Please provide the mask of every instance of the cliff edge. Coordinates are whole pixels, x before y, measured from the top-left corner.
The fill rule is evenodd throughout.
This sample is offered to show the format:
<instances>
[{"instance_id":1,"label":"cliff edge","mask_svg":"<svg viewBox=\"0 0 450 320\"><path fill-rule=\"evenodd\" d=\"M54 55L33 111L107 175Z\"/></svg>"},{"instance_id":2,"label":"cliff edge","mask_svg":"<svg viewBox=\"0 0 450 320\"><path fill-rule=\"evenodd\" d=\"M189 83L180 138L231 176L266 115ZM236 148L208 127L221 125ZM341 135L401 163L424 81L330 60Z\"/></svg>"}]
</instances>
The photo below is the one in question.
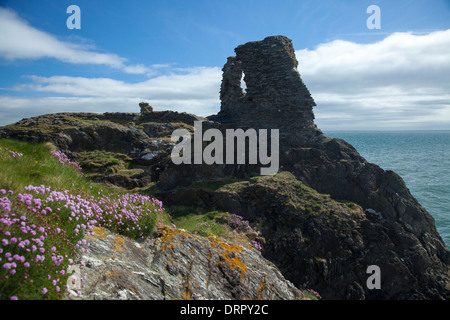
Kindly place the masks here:
<instances>
[{"instance_id":1,"label":"cliff edge","mask_svg":"<svg viewBox=\"0 0 450 320\"><path fill-rule=\"evenodd\" d=\"M235 49L236 55L228 58L223 70L223 78L220 92L221 102L220 112L205 119L190 114L171 112L156 112L142 103L142 113L59 114L30 118L0 129L0 138L13 138L33 142L52 141L62 150L82 163L89 177L95 180L132 189L146 190L149 186L166 205L200 206L237 213L245 217L266 241L262 251L263 256L274 263L284 276L298 288L314 288L324 299L448 299L449 252L436 230L433 218L411 194L400 176L368 162L350 145L343 140L329 138L314 125L314 102L298 71L298 65L291 40L282 35L240 45ZM214 128L224 132L228 129L279 129L279 174L254 179L261 167L251 164L173 164L169 156L174 144L169 138L174 129L181 128L194 132L194 121L202 121L204 130ZM366 283L368 276L367 267L377 265L381 271L381 289L369 289ZM341 206L323 204L322 194L357 211L347 215ZM218 181L228 187L212 188L204 183ZM240 86L242 76L246 85L245 89Z\"/></svg>"}]
</instances>

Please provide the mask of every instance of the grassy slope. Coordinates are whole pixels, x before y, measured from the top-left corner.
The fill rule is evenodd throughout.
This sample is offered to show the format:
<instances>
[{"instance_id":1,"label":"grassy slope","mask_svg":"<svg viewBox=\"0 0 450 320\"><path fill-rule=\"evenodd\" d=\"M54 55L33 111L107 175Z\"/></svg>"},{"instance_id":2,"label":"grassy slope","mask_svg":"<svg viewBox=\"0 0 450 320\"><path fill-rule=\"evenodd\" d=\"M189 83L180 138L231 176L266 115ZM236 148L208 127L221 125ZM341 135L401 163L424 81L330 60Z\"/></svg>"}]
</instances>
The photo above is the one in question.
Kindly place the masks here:
<instances>
[{"instance_id":1,"label":"grassy slope","mask_svg":"<svg viewBox=\"0 0 450 320\"><path fill-rule=\"evenodd\" d=\"M80 214L81 209L90 210L96 206L102 207L103 212L94 216L96 223L90 227L102 226L128 237L136 237L150 234L157 222L164 224L174 224L178 227L205 236L216 236L236 245L251 247L255 246L254 237L239 229L249 224L241 217L210 209L179 206L163 208L161 203L150 201L151 196L135 194L129 195L125 189L108 187L102 184L93 183L72 166L63 165L50 152L56 148L50 143L37 145L11 140L0 139L0 218L18 219L17 223L10 226L0 222L0 241L7 240L7 244L0 242L0 265L15 263L16 267L0 268L0 299L9 299L15 297L22 299L59 299L63 297L67 280L66 270L79 253L87 248L83 235L90 232L86 228L85 232L77 232L83 224L90 226L89 219ZM115 219L110 215L106 215L109 203L133 213L150 210L151 216L141 216L137 223L124 219ZM45 230L43 244L32 250L34 236L22 234L19 224L22 220L27 227L34 224L37 231L42 226ZM43 193L25 189L28 185L51 187L51 191L60 191L67 197L60 201L48 201L49 191ZM193 188L207 188L212 190L240 186L241 182L226 181L218 183L194 184ZM36 207L32 204L28 206L18 199L18 194L27 194L34 199L40 199L44 205L33 212ZM133 208L129 203L137 198L139 203L143 202L141 197L145 197L145 204ZM2 198L10 202L10 212L2 208ZM32 244L20 248L17 244L28 239ZM44 261L36 261L36 254L46 257ZM60 264L55 264L54 257L63 257ZM46 214L38 214L45 206ZM144 231L134 229L138 224ZM133 190L137 192L148 193L144 190ZM12 243L13 238L19 239L16 243ZM40 254L41 247L45 252ZM63 231L56 232L57 228ZM23 266L28 262L29 266Z\"/></svg>"},{"instance_id":2,"label":"grassy slope","mask_svg":"<svg viewBox=\"0 0 450 320\"><path fill-rule=\"evenodd\" d=\"M9 299L14 296L20 299L58 299L63 297L70 259L75 259L79 252L88 248L83 243L84 235L88 230L79 233L80 225L89 225L89 219L82 216L73 207L91 210L95 204L103 208L103 214L95 214L96 226L101 225L113 231L129 237L138 237L143 233L131 229L139 223L142 228L148 227L143 234L148 235L158 222L164 224L174 224L178 227L205 236L217 236L239 245L250 247L252 242L245 235L235 231L236 219L227 212L219 212L211 210L178 206L165 209L148 200L151 196L133 194L129 196L127 189L113 188L90 181L74 167L61 164L57 158L50 153L56 149L51 143L35 145L13 140L0 139L0 218L4 219L0 226L0 241L5 240L0 246L0 265L9 264L7 268L0 268L0 299ZM134 213L150 208L152 213L151 217L141 217L136 224L126 219L115 219L105 214L108 208L105 203L114 203L119 209L123 208ZM33 226L34 232L42 226L45 230L42 246L31 249L40 232L33 235L21 233L21 220L26 227ZM143 196L147 199L146 204L138 208L130 207L130 198ZM47 201L51 191L57 191L66 198L59 201ZM19 199L19 195L28 195L32 201L30 206ZM55 256L64 257L58 266L51 259ZM30 244L19 248L18 244L28 239ZM42 206L37 208L33 200L42 201ZM44 261L36 261L37 255L46 257ZM7 225L6 220L11 221L18 218L15 224ZM227 224L228 218L233 219L233 224ZM30 185L39 188L26 190ZM46 213L41 215L43 207ZM246 222L238 220L238 224ZM48 291L43 295L43 289ZM46 191L47 186L52 189ZM12 243L16 238L18 242Z\"/></svg>"},{"instance_id":3,"label":"grassy slope","mask_svg":"<svg viewBox=\"0 0 450 320\"><path fill-rule=\"evenodd\" d=\"M0 180L2 188L18 192L22 192L24 187L30 185L42 185L51 186L55 189L78 189L87 192L91 190L90 186L94 187L97 192L103 187L97 184L93 184L85 179L72 168L62 166L55 157L51 156L50 151L56 149L50 144L46 144L37 146L12 140L0 140L0 153L1 175ZM13 151L24 154L21 158L15 157L11 157L9 151Z\"/></svg>"}]
</instances>

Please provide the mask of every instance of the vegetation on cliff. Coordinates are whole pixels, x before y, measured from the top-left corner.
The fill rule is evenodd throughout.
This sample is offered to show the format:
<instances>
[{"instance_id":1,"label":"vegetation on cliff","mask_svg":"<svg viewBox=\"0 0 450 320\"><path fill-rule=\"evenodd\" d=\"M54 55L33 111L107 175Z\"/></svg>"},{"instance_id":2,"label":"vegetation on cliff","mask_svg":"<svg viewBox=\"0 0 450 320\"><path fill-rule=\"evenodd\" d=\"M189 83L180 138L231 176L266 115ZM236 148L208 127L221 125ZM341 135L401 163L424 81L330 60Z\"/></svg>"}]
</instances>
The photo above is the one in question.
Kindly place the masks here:
<instances>
[{"instance_id":1,"label":"vegetation on cliff","mask_svg":"<svg viewBox=\"0 0 450 320\"><path fill-rule=\"evenodd\" d=\"M241 216L224 211L216 211L200 207L172 206L167 213L161 201L144 194L130 193L125 189L92 182L84 176L82 168L50 143L32 144L12 140L0 139L0 166L3 170L0 179L0 299L64 299L69 294L81 296L81 292L68 291L68 283L83 280L90 289L83 297L88 299L103 294L102 298L121 298L126 291L129 299L135 297L157 299L167 298L188 299L197 297L212 298L228 297L255 299L279 298L286 299L317 299L318 294L311 290L300 291L282 278L281 274L260 255L262 236ZM174 281L173 293L166 287L153 292L147 288L130 291L124 290L133 280L123 281L119 279L133 279L133 273L124 272L123 277L116 277L119 271L98 274L106 286L119 286L123 289L115 295L113 291L103 293L99 288L104 286L96 280L95 267L107 264L108 255L124 254L134 267L140 256L147 253L136 248L142 248L141 244L132 241L153 241L154 245L147 246L165 259L166 268L158 271L160 279L155 282ZM190 272L196 258L205 264L197 263L202 271L207 266L209 275L191 273L180 283L172 275L177 269L186 268ZM89 265L81 279L71 278L72 266ZM227 281L233 282L235 287L227 294L224 288L213 289L223 285ZM183 260L197 257L184 266ZM148 269L151 265L144 263L143 270ZM114 269L118 260L113 257ZM222 271L226 273L224 283ZM197 246L195 250L185 249ZM199 291L197 287L207 286Z\"/></svg>"},{"instance_id":2,"label":"vegetation on cliff","mask_svg":"<svg viewBox=\"0 0 450 320\"><path fill-rule=\"evenodd\" d=\"M156 199L137 194L130 194L92 182L83 177L77 164L73 163L62 153L52 149L52 144L31 145L26 143L9 140L0 140L0 166L2 170L0 177L0 225L1 251L0 287L1 299L38 299L43 298L52 299L61 298L65 291L69 266L73 264L78 252L89 250L89 245L83 237L89 235L93 228L101 226L119 234L133 238L141 238L149 235L153 230L158 220L162 220L163 210L162 203Z\"/></svg>"}]
</instances>

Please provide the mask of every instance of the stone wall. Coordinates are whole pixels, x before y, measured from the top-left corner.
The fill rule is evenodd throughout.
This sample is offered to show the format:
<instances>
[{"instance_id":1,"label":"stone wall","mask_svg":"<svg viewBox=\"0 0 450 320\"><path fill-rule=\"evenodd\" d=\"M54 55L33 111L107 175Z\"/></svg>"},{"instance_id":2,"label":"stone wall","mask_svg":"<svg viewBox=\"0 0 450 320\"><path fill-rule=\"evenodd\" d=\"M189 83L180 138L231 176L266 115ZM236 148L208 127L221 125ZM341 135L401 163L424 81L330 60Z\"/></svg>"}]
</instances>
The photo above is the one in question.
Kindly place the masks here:
<instances>
[{"instance_id":1,"label":"stone wall","mask_svg":"<svg viewBox=\"0 0 450 320\"><path fill-rule=\"evenodd\" d=\"M223 76L220 95L221 103L221 109L218 115L210 118L214 120L237 127L252 127L258 129L280 129L280 135L301 131L315 131L314 116L312 109L315 103L297 70L298 62L295 55L291 40L283 36L271 36L261 41L251 42L239 46L235 49L236 57L229 57L223 68ZM245 93L240 84L243 74L246 87Z\"/></svg>"}]
</instances>

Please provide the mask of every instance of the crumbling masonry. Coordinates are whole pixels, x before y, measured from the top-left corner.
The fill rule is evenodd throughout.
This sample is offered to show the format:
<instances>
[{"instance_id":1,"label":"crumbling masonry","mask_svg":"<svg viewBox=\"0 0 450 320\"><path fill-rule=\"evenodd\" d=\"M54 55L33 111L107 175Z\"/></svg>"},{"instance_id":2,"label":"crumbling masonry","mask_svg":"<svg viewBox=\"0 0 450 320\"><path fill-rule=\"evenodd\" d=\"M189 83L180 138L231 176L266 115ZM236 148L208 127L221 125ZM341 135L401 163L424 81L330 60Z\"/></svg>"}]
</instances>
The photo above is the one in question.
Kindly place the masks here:
<instances>
[{"instance_id":1,"label":"crumbling masonry","mask_svg":"<svg viewBox=\"0 0 450 320\"><path fill-rule=\"evenodd\" d=\"M272 36L260 41L251 42L238 46L235 50L236 56L229 57L223 68L223 76L220 93L221 109L217 115L210 118L232 127L263 129L279 129L282 136L303 133L315 133L317 130L314 123L313 107L315 103L309 91L303 82L297 69L298 64L291 40L283 36ZM246 86L245 92L241 85L242 77Z\"/></svg>"}]
</instances>

